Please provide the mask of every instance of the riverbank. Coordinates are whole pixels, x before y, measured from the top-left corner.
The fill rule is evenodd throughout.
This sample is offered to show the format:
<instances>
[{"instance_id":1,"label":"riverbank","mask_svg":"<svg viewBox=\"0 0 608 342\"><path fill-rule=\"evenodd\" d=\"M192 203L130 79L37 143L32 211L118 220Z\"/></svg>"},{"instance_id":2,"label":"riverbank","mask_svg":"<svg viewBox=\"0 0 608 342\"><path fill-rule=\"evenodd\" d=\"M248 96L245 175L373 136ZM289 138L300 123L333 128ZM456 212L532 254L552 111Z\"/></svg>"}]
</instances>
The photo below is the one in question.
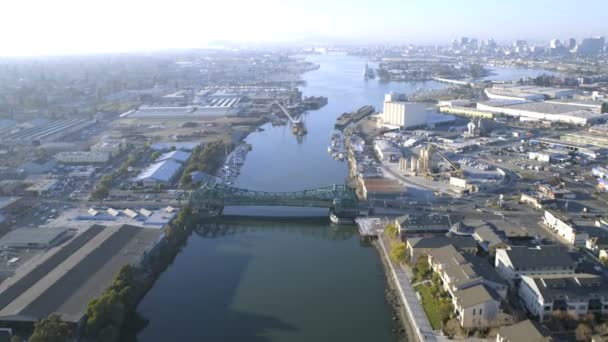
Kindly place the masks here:
<instances>
[{"instance_id":1,"label":"riverbank","mask_svg":"<svg viewBox=\"0 0 608 342\"><path fill-rule=\"evenodd\" d=\"M393 329L393 333L399 334L399 342L404 341L417 341L418 339L415 332L415 329L408 318L408 314L406 304L402 301L399 293L399 289L394 279L391 275L389 262L386 258L382 250L382 248L377 241L372 243L377 252L382 263L387 284L386 294L386 298L393 311L393 320L398 317L399 326Z\"/></svg>"},{"instance_id":2,"label":"riverbank","mask_svg":"<svg viewBox=\"0 0 608 342\"><path fill-rule=\"evenodd\" d=\"M389 242L383 232L379 233L375 244L379 247L378 249L387 273L392 280L399 298L401 304L404 308L404 312L406 313L407 321L411 326L417 341L438 341L437 337L431 326L411 284L411 276L408 276L403 268L390 259L389 248Z\"/></svg>"}]
</instances>

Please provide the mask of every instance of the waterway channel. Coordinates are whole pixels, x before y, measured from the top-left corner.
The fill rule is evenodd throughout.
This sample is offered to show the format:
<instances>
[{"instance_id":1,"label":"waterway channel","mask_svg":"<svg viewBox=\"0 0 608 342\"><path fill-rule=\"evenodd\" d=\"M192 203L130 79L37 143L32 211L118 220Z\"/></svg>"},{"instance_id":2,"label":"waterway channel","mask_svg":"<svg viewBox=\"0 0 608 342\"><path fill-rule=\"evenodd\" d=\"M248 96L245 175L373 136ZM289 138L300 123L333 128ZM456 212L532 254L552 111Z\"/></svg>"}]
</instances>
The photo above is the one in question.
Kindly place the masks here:
<instances>
[{"instance_id":1,"label":"waterway channel","mask_svg":"<svg viewBox=\"0 0 608 342\"><path fill-rule=\"evenodd\" d=\"M386 280L376 249L361 244L354 227L334 228L326 221L315 220L298 222L265 221L248 219L228 219L208 230L192 233L186 245L140 303L137 310L141 325L135 332L125 334L128 341L394 341L392 311L385 298ZM419 88L437 88L446 86L436 82L387 83L362 79L366 59L342 55L319 55L307 57L321 68L305 74L306 85L302 87L304 95L321 95L329 97L329 104L319 110L309 112L305 118L308 134L303 141L298 142L288 127L273 127L269 124L263 126L263 131L252 133L246 139L253 147L236 183L239 187L271 191L286 191L345 182L347 164L333 160L327 153L327 147L336 116L370 103L380 110L384 94L391 91L410 93ZM227 213L291 214L294 209L275 208L228 208ZM306 212L313 215L326 212Z\"/></svg>"}]
</instances>

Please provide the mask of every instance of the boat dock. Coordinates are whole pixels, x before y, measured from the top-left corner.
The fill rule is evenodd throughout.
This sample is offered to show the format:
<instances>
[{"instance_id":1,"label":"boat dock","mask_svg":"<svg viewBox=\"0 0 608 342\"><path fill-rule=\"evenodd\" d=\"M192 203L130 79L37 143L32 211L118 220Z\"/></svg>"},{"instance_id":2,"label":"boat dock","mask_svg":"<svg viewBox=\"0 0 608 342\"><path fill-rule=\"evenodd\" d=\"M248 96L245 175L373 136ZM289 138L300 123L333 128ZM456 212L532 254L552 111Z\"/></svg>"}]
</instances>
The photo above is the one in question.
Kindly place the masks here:
<instances>
[{"instance_id":1,"label":"boat dock","mask_svg":"<svg viewBox=\"0 0 608 342\"><path fill-rule=\"evenodd\" d=\"M339 129L343 129L352 123L358 122L365 117L374 113L376 107L368 105L362 107L355 111L348 113L344 113L336 119L335 128Z\"/></svg>"},{"instance_id":2,"label":"boat dock","mask_svg":"<svg viewBox=\"0 0 608 342\"><path fill-rule=\"evenodd\" d=\"M377 238L379 234L383 231L384 227L388 224L388 219L384 218L378 218L360 217L355 220L360 235L363 240L373 240Z\"/></svg>"}]
</instances>

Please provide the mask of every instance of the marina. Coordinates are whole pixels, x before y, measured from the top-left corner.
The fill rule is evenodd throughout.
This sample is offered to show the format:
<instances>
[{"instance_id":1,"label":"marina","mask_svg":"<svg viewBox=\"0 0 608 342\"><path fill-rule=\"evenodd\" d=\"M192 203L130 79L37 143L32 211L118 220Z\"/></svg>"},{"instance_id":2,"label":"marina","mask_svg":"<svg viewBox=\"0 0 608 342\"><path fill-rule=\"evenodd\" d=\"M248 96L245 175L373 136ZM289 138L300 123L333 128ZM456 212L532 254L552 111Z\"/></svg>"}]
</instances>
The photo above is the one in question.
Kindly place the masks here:
<instances>
[{"instance_id":1,"label":"marina","mask_svg":"<svg viewBox=\"0 0 608 342\"><path fill-rule=\"evenodd\" d=\"M252 145L248 144L240 144L227 156L224 164L218 172L217 176L223 180L224 184L231 185L236 184L236 179L239 177L241 168L245 162L247 155L252 149Z\"/></svg>"}]
</instances>

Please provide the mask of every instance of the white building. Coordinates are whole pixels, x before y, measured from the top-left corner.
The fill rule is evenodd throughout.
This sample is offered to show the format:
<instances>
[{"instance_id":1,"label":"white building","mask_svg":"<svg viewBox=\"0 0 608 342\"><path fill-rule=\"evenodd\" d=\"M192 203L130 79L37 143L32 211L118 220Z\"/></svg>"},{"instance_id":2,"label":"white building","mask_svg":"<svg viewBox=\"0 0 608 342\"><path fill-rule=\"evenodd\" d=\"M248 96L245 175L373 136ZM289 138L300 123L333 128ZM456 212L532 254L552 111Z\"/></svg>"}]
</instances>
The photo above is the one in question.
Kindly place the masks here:
<instances>
[{"instance_id":1,"label":"white building","mask_svg":"<svg viewBox=\"0 0 608 342\"><path fill-rule=\"evenodd\" d=\"M181 172L183 165L173 160L169 159L161 162L154 163L140 173L137 177L133 179L134 183L142 184L143 186L170 185L175 181Z\"/></svg>"},{"instance_id":2,"label":"white building","mask_svg":"<svg viewBox=\"0 0 608 342\"><path fill-rule=\"evenodd\" d=\"M496 270L502 278L508 281L513 285L517 285L522 276L527 275L561 274L567 274L574 273L576 265L568 253L562 250L557 246L538 246L534 247L518 246L512 246L508 248L496 250L495 265Z\"/></svg>"},{"instance_id":3,"label":"white building","mask_svg":"<svg viewBox=\"0 0 608 342\"><path fill-rule=\"evenodd\" d=\"M456 314L461 326L466 329L490 327L498 325L498 317L501 299L506 297L508 284L502 279L485 259L471 254L462 254L452 244L441 248L432 250L428 255L429 264L434 272L438 273L442 281L444 290L450 293Z\"/></svg>"},{"instance_id":4,"label":"white building","mask_svg":"<svg viewBox=\"0 0 608 342\"><path fill-rule=\"evenodd\" d=\"M601 113L597 110L582 106L544 102L519 102L490 100L490 101L481 102L477 104L477 109L503 115L518 117L522 120L553 122L563 123L584 126L604 121L608 118L608 113Z\"/></svg>"},{"instance_id":5,"label":"white building","mask_svg":"<svg viewBox=\"0 0 608 342\"><path fill-rule=\"evenodd\" d=\"M576 318L592 313L601 315L608 312L608 286L601 276L582 273L565 275L557 274L547 275L523 276L519 292L519 298L522 305L530 314L538 318L541 322L549 319L554 312L561 312L566 313Z\"/></svg>"},{"instance_id":6,"label":"white building","mask_svg":"<svg viewBox=\"0 0 608 342\"><path fill-rule=\"evenodd\" d=\"M106 152L110 154L110 156L115 156L125 150L127 146L125 139L108 138L104 138L104 139L91 147L90 150L93 152Z\"/></svg>"},{"instance_id":7,"label":"white building","mask_svg":"<svg viewBox=\"0 0 608 342\"><path fill-rule=\"evenodd\" d=\"M55 155L55 159L60 163L73 164L104 164L108 162L110 158L110 152L78 151L76 152L61 152Z\"/></svg>"},{"instance_id":8,"label":"white building","mask_svg":"<svg viewBox=\"0 0 608 342\"><path fill-rule=\"evenodd\" d=\"M380 117L381 119L380 124L390 127L399 128L409 128L422 126L426 125L427 119L427 112L425 104L409 102L406 101L404 95L392 93L390 94L386 94L382 113Z\"/></svg>"},{"instance_id":9,"label":"white building","mask_svg":"<svg viewBox=\"0 0 608 342\"><path fill-rule=\"evenodd\" d=\"M589 239L589 235L587 233L577 230L574 224L565 221L561 219L551 212L546 210L544 214L543 219L544 223L552 229L557 234L564 240L571 245L576 246L585 246L587 239Z\"/></svg>"}]
</instances>

